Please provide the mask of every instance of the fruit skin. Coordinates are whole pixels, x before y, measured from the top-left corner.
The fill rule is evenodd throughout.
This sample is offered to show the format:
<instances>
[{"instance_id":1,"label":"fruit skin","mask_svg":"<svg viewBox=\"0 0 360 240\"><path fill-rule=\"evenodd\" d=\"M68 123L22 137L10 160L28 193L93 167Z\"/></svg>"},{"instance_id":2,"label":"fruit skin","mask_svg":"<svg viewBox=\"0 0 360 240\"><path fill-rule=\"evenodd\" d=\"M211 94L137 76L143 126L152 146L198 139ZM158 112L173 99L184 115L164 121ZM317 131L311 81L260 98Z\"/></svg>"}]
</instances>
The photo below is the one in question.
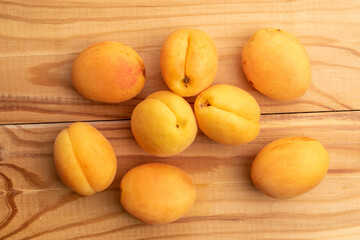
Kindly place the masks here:
<instances>
[{"instance_id":1,"label":"fruit skin","mask_svg":"<svg viewBox=\"0 0 360 240\"><path fill-rule=\"evenodd\" d=\"M105 190L112 182L115 176L117 168L117 161L115 153L111 145L103 135L95 128L88 124L80 122L71 124L68 128L61 131L56 138L54 145L54 161L59 176L64 184L79 194L87 196Z\"/></svg>"},{"instance_id":2,"label":"fruit skin","mask_svg":"<svg viewBox=\"0 0 360 240\"><path fill-rule=\"evenodd\" d=\"M251 174L254 185L261 191L271 197L284 199L294 197L310 190L320 183L324 177L328 169L329 163L329 158L328 153L321 143L313 139L306 137L286 137L274 141L264 147L257 155L252 165Z\"/></svg>"},{"instance_id":3,"label":"fruit skin","mask_svg":"<svg viewBox=\"0 0 360 240\"><path fill-rule=\"evenodd\" d=\"M305 49L301 43L294 36L289 33L279 29L267 28L256 32L245 45L242 51L242 65L248 80L253 87L265 95L276 100L293 100L305 94L310 84L311 78L311 71L309 59Z\"/></svg>"},{"instance_id":4,"label":"fruit skin","mask_svg":"<svg viewBox=\"0 0 360 240\"><path fill-rule=\"evenodd\" d=\"M183 216L191 207L194 203L196 198L196 193L194 185L190 177L182 170L172 165L159 163L151 163L141 165L130 170L124 177L121 182L121 204L126 211L135 217L149 224L163 224L172 222Z\"/></svg>"},{"instance_id":5,"label":"fruit skin","mask_svg":"<svg viewBox=\"0 0 360 240\"><path fill-rule=\"evenodd\" d=\"M143 89L145 82L145 69L143 61L135 50L118 42L106 41L108 42L101 42L93 45L81 52L74 62L72 69L72 82L76 90L83 96L89 99L102 102L113 103L126 101L134 97Z\"/></svg>"},{"instance_id":6,"label":"fruit skin","mask_svg":"<svg viewBox=\"0 0 360 240\"><path fill-rule=\"evenodd\" d=\"M209 88L197 96L194 106L195 113L198 125L202 132L210 138L219 143L231 145L239 145L247 143L256 138L260 130L259 124L260 110L258 103L249 93L237 87L220 83Z\"/></svg>"},{"instance_id":7,"label":"fruit skin","mask_svg":"<svg viewBox=\"0 0 360 240\"><path fill-rule=\"evenodd\" d=\"M185 150L195 139L197 132L196 120L191 107L185 99L169 91L158 91L150 95L143 101L135 107L131 117L131 128L134 136L139 145L146 151L151 154L158 156L173 156Z\"/></svg>"},{"instance_id":8,"label":"fruit skin","mask_svg":"<svg viewBox=\"0 0 360 240\"><path fill-rule=\"evenodd\" d=\"M162 46L160 60L161 73L165 82L171 90L179 95L187 97L196 95L208 87L212 84L216 76L218 68L218 56L216 47L213 41L209 35L202 31L194 29L179 29L172 33L166 40Z\"/></svg>"}]
</instances>

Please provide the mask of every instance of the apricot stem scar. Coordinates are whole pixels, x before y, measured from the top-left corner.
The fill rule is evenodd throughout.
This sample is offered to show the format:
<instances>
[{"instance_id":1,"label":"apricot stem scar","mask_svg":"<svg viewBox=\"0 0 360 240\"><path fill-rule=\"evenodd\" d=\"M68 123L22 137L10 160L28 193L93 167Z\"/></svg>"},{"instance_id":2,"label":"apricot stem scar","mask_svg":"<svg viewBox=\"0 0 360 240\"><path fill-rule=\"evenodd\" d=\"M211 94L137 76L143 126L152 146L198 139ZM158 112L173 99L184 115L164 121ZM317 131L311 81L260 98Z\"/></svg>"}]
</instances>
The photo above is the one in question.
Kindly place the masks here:
<instances>
[{"instance_id":1,"label":"apricot stem scar","mask_svg":"<svg viewBox=\"0 0 360 240\"><path fill-rule=\"evenodd\" d=\"M206 100L205 102L201 104L201 107L207 107L211 106L210 102L208 101L210 100Z\"/></svg>"},{"instance_id":2,"label":"apricot stem scar","mask_svg":"<svg viewBox=\"0 0 360 240\"><path fill-rule=\"evenodd\" d=\"M185 85L186 88L187 86L187 85L190 81L190 80L186 75L183 80L183 82Z\"/></svg>"}]
</instances>

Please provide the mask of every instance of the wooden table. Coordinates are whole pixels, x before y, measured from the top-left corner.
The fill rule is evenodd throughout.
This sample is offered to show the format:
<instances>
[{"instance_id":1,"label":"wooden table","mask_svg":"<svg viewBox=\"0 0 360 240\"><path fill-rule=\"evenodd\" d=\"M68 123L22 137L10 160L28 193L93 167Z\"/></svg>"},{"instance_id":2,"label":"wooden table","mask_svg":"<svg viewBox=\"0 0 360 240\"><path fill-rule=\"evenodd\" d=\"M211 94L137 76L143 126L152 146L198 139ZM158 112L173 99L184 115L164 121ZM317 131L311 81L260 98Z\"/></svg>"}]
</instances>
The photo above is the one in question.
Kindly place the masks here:
<instances>
[{"instance_id":1,"label":"wooden table","mask_svg":"<svg viewBox=\"0 0 360 240\"><path fill-rule=\"evenodd\" d=\"M272 1L212 0L190 1L150 1L140 0L132 1L100 0L52 1L0 0L0 226L0 239L130 239L217 239L360 239L360 0ZM236 85L250 92L259 102L262 113L260 134L256 140L246 145L235 147L217 144L199 132L194 144L177 156L169 158L158 158L145 153L135 142L131 133L129 121L133 108L150 93L167 88L160 75L159 60L161 44L173 30L184 27L202 29L214 38L219 54L219 72L215 82ZM241 51L244 44L256 30L269 26L284 29L298 37L308 52L312 68L312 83L307 93L296 101L286 102L273 101L260 94L247 83L241 65ZM250 167L256 153L266 144L277 138L294 135L313 137L323 143L330 155L330 168L324 180L312 191L290 200L278 200L267 197L255 189L250 179ZM196 185L198 197L195 205L183 218L171 224L156 226L149 226L128 215L119 204L119 184L123 175L132 167L149 162L166 162L180 167L190 174ZM86 100L75 91L71 84L70 74L72 62L79 52L90 45L103 40L115 40L131 46L144 58L147 75L145 88L136 98L121 104L107 104ZM54 139L60 131L74 121L85 121L96 127L109 139L117 154L118 170L115 180L108 190L89 197L82 197L65 187L56 174L52 156ZM192 103L195 98L187 98Z\"/></svg>"}]
</instances>

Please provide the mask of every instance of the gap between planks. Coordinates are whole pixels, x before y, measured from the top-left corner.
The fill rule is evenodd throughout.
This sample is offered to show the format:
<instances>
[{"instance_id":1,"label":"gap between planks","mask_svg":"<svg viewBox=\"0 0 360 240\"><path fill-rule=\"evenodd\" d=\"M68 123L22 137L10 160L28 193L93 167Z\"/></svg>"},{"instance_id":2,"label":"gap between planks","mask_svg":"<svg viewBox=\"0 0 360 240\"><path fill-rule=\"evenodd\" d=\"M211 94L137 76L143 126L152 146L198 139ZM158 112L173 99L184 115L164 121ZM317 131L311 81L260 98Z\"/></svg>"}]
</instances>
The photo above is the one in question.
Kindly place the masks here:
<instances>
[{"instance_id":1,"label":"gap between planks","mask_svg":"<svg viewBox=\"0 0 360 240\"><path fill-rule=\"evenodd\" d=\"M293 115L298 114L296 115L303 114L315 114L313 113L320 114L330 113L355 112L360 112L360 109L354 109L350 110L344 110L314 111L292 112L269 113L262 113L260 114L264 116L271 115ZM7 126L26 125L38 125L53 124L70 123L79 122L77 121L61 121L57 122L49 122L29 123L25 123L27 122L21 123L14 123L10 124L8 123L4 123L0 124L0 128L2 126ZM100 120L102 119L98 120L84 120L80 122L109 122L124 121L128 121L132 119L106 119Z\"/></svg>"}]
</instances>

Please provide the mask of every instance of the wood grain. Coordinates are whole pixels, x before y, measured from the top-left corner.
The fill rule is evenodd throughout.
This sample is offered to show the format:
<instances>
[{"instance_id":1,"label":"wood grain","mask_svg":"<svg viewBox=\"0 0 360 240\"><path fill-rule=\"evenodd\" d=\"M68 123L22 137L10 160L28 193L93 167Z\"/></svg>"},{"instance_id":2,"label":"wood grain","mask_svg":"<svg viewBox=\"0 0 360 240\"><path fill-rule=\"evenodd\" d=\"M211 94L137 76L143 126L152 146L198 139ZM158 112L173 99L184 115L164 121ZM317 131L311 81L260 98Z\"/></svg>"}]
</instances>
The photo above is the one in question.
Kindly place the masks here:
<instances>
[{"instance_id":1,"label":"wood grain","mask_svg":"<svg viewBox=\"0 0 360 240\"><path fill-rule=\"evenodd\" d=\"M53 143L56 136L69 123L12 125L0 126L0 239L185 239L352 239L360 239L360 189L358 185L360 177L360 111L353 112L266 115L261 117L261 132L256 140L246 145L235 147L216 144L200 132L193 145L179 155L169 158L158 158L147 154L137 145L132 136L128 121L91 122L107 137L115 149L118 161L118 170L115 180L108 190L90 197L81 197L64 186L57 176L52 159ZM330 158L330 168L324 180L312 191L290 200L278 200L267 197L255 189L251 182L250 169L253 158L264 145L277 138L294 135L307 136L317 139L322 142L329 152ZM196 185L198 196L196 203L184 218L172 224L157 226L148 226L128 215L121 207L119 201L120 194L119 184L123 175L132 167L149 162L163 162L173 164L183 169L190 174Z\"/></svg>"},{"instance_id":2,"label":"wood grain","mask_svg":"<svg viewBox=\"0 0 360 240\"><path fill-rule=\"evenodd\" d=\"M243 88L248 91L258 100L263 113L323 111L360 109L360 42L360 4L358 0L329 1L325 0L309 1L226 1L226 3L217 0L205 1L149 1L138 0L129 2L112 0L100 1L52 1L51 4L44 0L30 1L6 0L0 2L0 124L13 123L51 122L88 120L128 119L136 104L152 92L167 88L161 78L159 63L159 53L162 43L173 30L180 28L199 28L209 33L215 40L219 53L220 65L216 83L229 83ZM312 67L312 84L306 95L296 101L286 102L272 101L254 90L247 82L241 67L241 51L244 44L255 31L266 26L281 28L295 34L304 45L309 55ZM104 40L116 40L129 45L136 49L144 60L147 74L147 81L144 89L135 99L121 104L105 104L86 100L76 93L71 84L70 73L73 60L80 51L92 44ZM188 100L193 103L194 98Z\"/></svg>"},{"instance_id":3,"label":"wood grain","mask_svg":"<svg viewBox=\"0 0 360 240\"><path fill-rule=\"evenodd\" d=\"M125 239L129 240L246 239L360 239L360 137L360 1L356 0L294 0L290 1L270 0L233 0L227 1L211 0L129 1L107 0L56 0L50 1L0 0L0 240L37 239ZM215 83L226 83L238 86L250 92L258 101L262 110L260 135L255 141L243 146L233 147L216 144L201 133L186 151L172 158L159 158L146 154L136 143L131 133L129 121L133 108L150 93L167 88L161 77L159 65L160 48L163 42L172 31L179 28L196 28L204 30L214 38L219 54L219 72ZM298 37L307 50L312 65L312 81L309 91L298 100L289 102L272 101L259 93L248 84L241 67L241 53L243 45L256 30L268 26L285 29ZM257 191L251 182L250 169L253 158L264 145L277 138L295 135L314 137L323 143L330 153L330 168L324 180L310 192L289 200L278 200L270 198ZM183 218L171 224L158 226L146 225L127 214L121 207L119 186L122 176L132 167L149 162L163 162L173 164L187 171L195 182L198 195L196 204ZM70 73L72 63L80 51L94 43L105 40L115 40L131 46L144 58L147 75L145 88L137 97L125 103L107 104L87 100L76 93L71 84ZM53 162L53 143L56 135L73 121L89 121L109 139L117 153L118 167L116 178L108 190L90 197L82 197L66 188L57 176ZM191 103L195 102L193 97L186 99Z\"/></svg>"}]
</instances>

